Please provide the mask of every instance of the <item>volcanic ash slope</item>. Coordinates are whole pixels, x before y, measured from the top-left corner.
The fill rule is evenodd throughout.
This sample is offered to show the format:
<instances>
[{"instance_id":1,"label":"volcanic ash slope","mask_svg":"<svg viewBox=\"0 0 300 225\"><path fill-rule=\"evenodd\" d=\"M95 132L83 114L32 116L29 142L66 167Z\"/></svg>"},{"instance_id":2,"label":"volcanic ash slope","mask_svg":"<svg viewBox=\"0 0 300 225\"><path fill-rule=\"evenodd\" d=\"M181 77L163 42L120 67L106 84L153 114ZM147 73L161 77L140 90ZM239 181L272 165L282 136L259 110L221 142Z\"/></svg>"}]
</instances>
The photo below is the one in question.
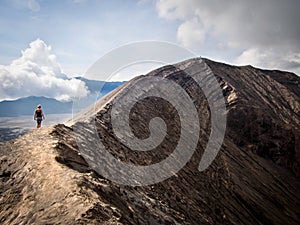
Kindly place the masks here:
<instances>
[{"instance_id":1,"label":"volcanic ash slope","mask_svg":"<svg viewBox=\"0 0 300 225\"><path fill-rule=\"evenodd\" d=\"M238 67L215 62L205 59L191 59L175 65L166 66L151 72L145 76L138 77L126 83L67 123L33 130L15 140L1 144L0 149L0 224L250 224L300 224L300 105L300 78L294 74L286 72L261 70L250 66ZM199 141L191 160L177 173L160 183L144 186L128 186L112 182L93 170L81 155L77 143L93 138L96 130L96 136L113 156L123 162L145 166L160 162L168 157L176 147L181 133L180 119L175 107L162 98L150 97L138 102L131 111L129 122L133 132L137 137L144 139L150 136L148 122L155 117L160 117L166 123L167 133L161 144L151 151L138 152L131 150L116 137L111 122L112 101L118 96L126 94L145 77L162 77L174 81L182 87L192 100L198 113L200 128ZM222 146L215 160L205 171L199 172L198 166L208 141L211 129L211 115L206 97L195 81L181 68L189 68L191 72L199 62L204 62L211 68L223 92L227 111L227 128ZM75 140L74 131L75 127L80 140ZM107 169L115 167L108 163ZM98 149L90 148L91 153ZM120 175L128 173L121 170Z\"/></svg>"}]
</instances>

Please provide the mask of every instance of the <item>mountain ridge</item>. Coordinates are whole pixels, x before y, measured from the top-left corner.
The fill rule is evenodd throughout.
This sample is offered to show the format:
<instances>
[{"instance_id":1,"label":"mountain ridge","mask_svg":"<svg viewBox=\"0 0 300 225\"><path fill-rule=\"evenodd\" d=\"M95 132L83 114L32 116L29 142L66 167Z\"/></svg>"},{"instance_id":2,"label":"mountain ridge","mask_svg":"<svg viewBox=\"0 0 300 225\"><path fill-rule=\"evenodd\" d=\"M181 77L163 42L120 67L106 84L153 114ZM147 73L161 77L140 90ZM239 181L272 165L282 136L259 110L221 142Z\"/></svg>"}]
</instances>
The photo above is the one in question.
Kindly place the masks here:
<instances>
[{"instance_id":1,"label":"mountain ridge","mask_svg":"<svg viewBox=\"0 0 300 225\"><path fill-rule=\"evenodd\" d=\"M300 196L299 167L300 134L298 130L300 122L299 108L300 96L298 92L300 78L281 71L278 80L271 78L280 72L267 72L251 67L235 67L204 59L205 63L210 67L219 83L223 93L227 109L227 127L224 140L218 155L209 168L201 172L197 169L205 148L211 131L210 122L210 112L207 100L197 84L179 66L188 66L192 71L201 59L197 58L159 68L146 75L127 82L97 102L92 113L88 109L82 112L73 120L66 123L31 131L20 138L0 145L1 175L0 221L5 224L14 223L115 224L272 224L300 224ZM96 137L101 140L109 152L120 161L141 165L156 163L170 155L179 138L180 122L173 106L158 98L149 98L136 105L130 114L131 128L140 139L149 136L148 124L150 119L160 115L167 125L167 135L163 142L152 151L138 152L133 151L119 141L113 131L111 120L112 103L115 98L128 92L135 86L142 77L163 77L171 80L183 87L193 101L199 115L200 131L198 145L191 159L180 171L164 181L151 185L134 187L115 183L96 172L83 156L77 143L93 138L89 124L93 124L96 131ZM35 139L47 140L40 146L35 145ZM284 83L284 77L292 77L292 83ZM115 166L108 161L107 170ZM47 171L47 175L39 174L40 170ZM74 128L80 135L76 137ZM58 182L53 182L58 175Z\"/></svg>"}]
</instances>

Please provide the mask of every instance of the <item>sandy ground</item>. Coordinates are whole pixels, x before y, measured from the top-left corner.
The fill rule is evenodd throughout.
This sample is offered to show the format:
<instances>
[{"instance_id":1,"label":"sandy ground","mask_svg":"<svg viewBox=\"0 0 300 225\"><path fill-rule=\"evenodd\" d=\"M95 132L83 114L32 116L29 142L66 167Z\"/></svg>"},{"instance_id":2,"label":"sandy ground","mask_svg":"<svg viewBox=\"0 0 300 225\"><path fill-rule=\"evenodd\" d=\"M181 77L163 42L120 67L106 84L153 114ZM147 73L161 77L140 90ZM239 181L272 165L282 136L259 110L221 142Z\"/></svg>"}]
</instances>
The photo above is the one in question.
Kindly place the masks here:
<instances>
[{"instance_id":1,"label":"sandy ground","mask_svg":"<svg viewBox=\"0 0 300 225\"><path fill-rule=\"evenodd\" d=\"M72 224L84 213L94 206L92 201L82 194L83 190L78 186L78 182L84 175L66 167L54 160L57 155L57 152L54 147L58 141L49 134L53 131L53 126L44 126L37 131L33 130L12 142L3 143L2 153L6 153L0 156L0 162L9 162L13 169L13 177L8 187L2 186L2 190L7 192L0 196L0 203L8 203L18 215L17 217L13 216L10 210L2 210L0 217L7 221L0 224L60 224L57 220L61 220L60 216L64 215L65 219L61 224ZM6 164L4 163L1 168L6 171ZM84 193L94 194L90 191ZM10 162L9 156L13 156ZM31 214L32 210L37 213Z\"/></svg>"}]
</instances>

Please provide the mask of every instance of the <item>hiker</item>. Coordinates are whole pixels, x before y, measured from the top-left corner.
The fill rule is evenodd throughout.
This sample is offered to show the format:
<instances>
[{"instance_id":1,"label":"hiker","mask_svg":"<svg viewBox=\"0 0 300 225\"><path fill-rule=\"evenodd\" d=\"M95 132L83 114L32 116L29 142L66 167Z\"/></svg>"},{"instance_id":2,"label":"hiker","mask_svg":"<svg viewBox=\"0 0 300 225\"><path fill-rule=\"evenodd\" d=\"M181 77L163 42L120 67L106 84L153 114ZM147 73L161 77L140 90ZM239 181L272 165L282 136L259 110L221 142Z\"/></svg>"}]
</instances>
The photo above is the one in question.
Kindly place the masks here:
<instances>
[{"instance_id":1,"label":"hiker","mask_svg":"<svg viewBox=\"0 0 300 225\"><path fill-rule=\"evenodd\" d=\"M37 122L37 128L40 128L41 126L42 120L46 118L45 117L41 108L41 107L40 103L37 107L37 108L34 113L34 120L38 121Z\"/></svg>"}]
</instances>

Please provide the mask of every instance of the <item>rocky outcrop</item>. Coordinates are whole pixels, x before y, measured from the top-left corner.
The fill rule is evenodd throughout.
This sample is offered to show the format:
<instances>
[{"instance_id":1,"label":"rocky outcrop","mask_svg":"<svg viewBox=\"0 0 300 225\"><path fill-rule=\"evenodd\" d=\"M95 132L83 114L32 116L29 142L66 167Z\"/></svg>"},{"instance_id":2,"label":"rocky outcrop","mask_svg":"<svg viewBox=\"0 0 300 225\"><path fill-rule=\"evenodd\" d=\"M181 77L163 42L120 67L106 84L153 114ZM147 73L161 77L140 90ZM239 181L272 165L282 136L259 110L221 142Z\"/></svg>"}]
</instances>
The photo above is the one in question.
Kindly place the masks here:
<instances>
[{"instance_id":1,"label":"rocky outcrop","mask_svg":"<svg viewBox=\"0 0 300 225\"><path fill-rule=\"evenodd\" d=\"M299 130L300 118L300 78L288 72L262 70L249 66L237 67L205 60L215 75L223 91L227 109L227 128L223 144L215 160L205 171L200 172L197 167L206 147L211 130L210 121L211 115L206 97L195 81L180 68L187 65L191 69L201 59L192 59L176 65L165 66L149 73L147 76L165 77L176 82L186 91L194 103L199 116L200 129L199 140L196 150L191 159L178 173L162 182L145 186L131 186L114 183L92 169L78 148L78 139L84 140L91 137L88 124L94 124L102 143L114 157L121 161L138 165L150 165L158 162L169 156L178 143L181 127L179 115L171 104L161 98L149 97L136 104L130 113L130 125L134 134L140 138L147 138L150 133L148 123L153 118L159 116L166 122L167 133L161 144L150 151L139 152L131 150L118 139L113 131L111 118L112 102L116 97L125 94L144 76L138 77L120 87L94 105L92 110L88 109L75 117L73 121L66 123L31 131L20 138L1 144L0 197L0 223L7 224L300 224L300 172L299 168L300 134ZM80 136L75 138L73 131L75 127Z\"/></svg>"},{"instance_id":2,"label":"rocky outcrop","mask_svg":"<svg viewBox=\"0 0 300 225\"><path fill-rule=\"evenodd\" d=\"M227 129L230 137L237 146L246 150L249 150L263 157L271 160L277 164L289 169L298 177L300 176L300 144L299 140L300 130L300 79L294 74L286 72L262 70L249 66L241 67L237 67L221 64L206 60L206 62L212 69L215 75L231 85L231 91L226 96L236 95L234 107L229 101L228 125L229 129Z\"/></svg>"}]
</instances>

